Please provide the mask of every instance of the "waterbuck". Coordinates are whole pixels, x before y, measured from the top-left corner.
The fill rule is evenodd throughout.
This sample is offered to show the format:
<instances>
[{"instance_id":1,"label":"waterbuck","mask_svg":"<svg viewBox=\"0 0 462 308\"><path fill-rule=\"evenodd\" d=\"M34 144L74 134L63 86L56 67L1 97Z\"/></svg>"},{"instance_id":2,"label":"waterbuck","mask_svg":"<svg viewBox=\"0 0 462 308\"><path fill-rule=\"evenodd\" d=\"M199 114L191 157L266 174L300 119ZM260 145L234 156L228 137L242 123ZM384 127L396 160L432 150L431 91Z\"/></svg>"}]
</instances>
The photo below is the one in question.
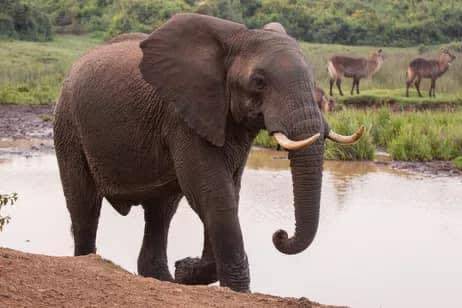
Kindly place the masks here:
<instances>
[{"instance_id":1,"label":"waterbuck","mask_svg":"<svg viewBox=\"0 0 462 308\"><path fill-rule=\"evenodd\" d=\"M315 87L314 93L314 97L315 101L318 105L321 112L326 113L333 111L335 107L335 100L330 97L328 97L322 89L318 87Z\"/></svg>"},{"instance_id":2,"label":"waterbuck","mask_svg":"<svg viewBox=\"0 0 462 308\"><path fill-rule=\"evenodd\" d=\"M330 76L330 95L333 96L332 90L334 82L335 82L341 96L344 96L341 87L341 81L343 77L353 78L351 93L352 96L356 85L356 91L359 95L359 87L360 79L367 77L370 77L378 71L383 63L384 59L381 48L376 51L372 53L368 58L357 58L337 55L332 57L328 60L328 72Z\"/></svg>"},{"instance_id":3,"label":"waterbuck","mask_svg":"<svg viewBox=\"0 0 462 308\"><path fill-rule=\"evenodd\" d=\"M448 49L442 48L440 53L437 59L430 59L416 58L410 62L407 70L406 91L406 96L409 97L409 88L414 81L416 89L418 93L419 97L422 97L420 90L420 83L422 78L431 79L431 84L429 92L430 97L435 97L435 90L436 80L446 72L451 64L455 59L454 55L450 53Z\"/></svg>"}]
</instances>

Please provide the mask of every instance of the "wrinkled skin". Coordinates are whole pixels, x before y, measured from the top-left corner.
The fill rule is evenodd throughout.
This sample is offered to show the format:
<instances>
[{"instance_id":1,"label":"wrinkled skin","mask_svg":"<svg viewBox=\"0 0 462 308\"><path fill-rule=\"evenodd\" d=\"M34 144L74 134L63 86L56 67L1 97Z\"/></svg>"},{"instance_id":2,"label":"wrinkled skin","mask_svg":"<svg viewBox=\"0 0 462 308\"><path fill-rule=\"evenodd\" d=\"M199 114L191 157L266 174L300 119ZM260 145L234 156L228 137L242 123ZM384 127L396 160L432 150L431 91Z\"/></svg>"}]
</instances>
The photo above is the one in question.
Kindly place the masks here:
<instances>
[{"instance_id":1,"label":"wrinkled skin","mask_svg":"<svg viewBox=\"0 0 462 308\"><path fill-rule=\"evenodd\" d=\"M328 129L313 98L313 75L295 40L278 31L250 30L239 24L195 14L177 15L142 41L137 38L116 40L91 51L76 62L64 83L55 114L55 145L66 202L71 217L76 256L96 252L95 241L101 205L103 196L121 215L127 215L131 206L141 204L144 210L145 222L144 238L138 261L138 274L170 281L174 280L168 270L166 252L169 224L183 195L204 224L204 246L201 258L187 258L176 263L176 281L191 284L207 284L219 280L221 285L237 291L249 291L249 270L238 217L239 192L242 174L253 140L260 129L265 128L271 133L282 132L295 141L319 133L324 137ZM286 254L300 253L310 245L314 238L318 224L322 174L324 138L320 138L310 148L289 152L293 178L296 227L292 238L282 229L273 234L273 243L278 250Z\"/></svg>"}]
</instances>

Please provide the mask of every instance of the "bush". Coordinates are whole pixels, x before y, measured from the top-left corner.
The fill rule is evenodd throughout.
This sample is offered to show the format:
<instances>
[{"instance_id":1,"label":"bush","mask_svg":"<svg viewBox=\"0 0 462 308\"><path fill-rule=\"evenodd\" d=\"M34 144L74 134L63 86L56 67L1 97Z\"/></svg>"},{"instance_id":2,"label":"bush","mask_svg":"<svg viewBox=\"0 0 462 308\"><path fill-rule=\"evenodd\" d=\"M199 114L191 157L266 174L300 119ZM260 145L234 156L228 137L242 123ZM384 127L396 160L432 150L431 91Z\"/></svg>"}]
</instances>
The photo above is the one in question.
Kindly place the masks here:
<instances>
[{"instance_id":1,"label":"bush","mask_svg":"<svg viewBox=\"0 0 462 308\"><path fill-rule=\"evenodd\" d=\"M34 7L19 0L0 0L0 6L3 10L0 14L0 37L16 38L22 40L43 41L52 40L52 29L50 20L44 13Z\"/></svg>"},{"instance_id":2,"label":"bush","mask_svg":"<svg viewBox=\"0 0 462 308\"><path fill-rule=\"evenodd\" d=\"M2 207L3 207L9 204L12 205L16 202L18 197L16 193L12 193L14 194L5 195L0 194L0 232L2 231L5 225L9 223L10 219L10 217L8 216L2 216L1 211Z\"/></svg>"},{"instance_id":3,"label":"bush","mask_svg":"<svg viewBox=\"0 0 462 308\"><path fill-rule=\"evenodd\" d=\"M453 162L456 168L460 169L461 171L462 169L462 156L460 156L456 158L453 161Z\"/></svg>"}]
</instances>

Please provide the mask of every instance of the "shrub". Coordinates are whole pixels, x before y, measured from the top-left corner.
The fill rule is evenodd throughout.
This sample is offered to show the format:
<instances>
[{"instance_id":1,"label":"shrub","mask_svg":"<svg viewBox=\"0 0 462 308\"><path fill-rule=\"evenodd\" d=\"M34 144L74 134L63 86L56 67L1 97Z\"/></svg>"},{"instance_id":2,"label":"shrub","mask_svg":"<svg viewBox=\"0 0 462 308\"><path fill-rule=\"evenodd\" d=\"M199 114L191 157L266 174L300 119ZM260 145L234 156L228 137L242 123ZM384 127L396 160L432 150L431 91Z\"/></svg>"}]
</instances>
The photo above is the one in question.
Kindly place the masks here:
<instances>
[{"instance_id":1,"label":"shrub","mask_svg":"<svg viewBox=\"0 0 462 308\"><path fill-rule=\"evenodd\" d=\"M14 194L0 194L0 232L2 231L5 225L9 223L10 219L10 217L8 216L2 216L1 211L2 207L3 207L9 204L12 205L16 202L18 197L16 193L12 193Z\"/></svg>"},{"instance_id":2,"label":"shrub","mask_svg":"<svg viewBox=\"0 0 462 308\"><path fill-rule=\"evenodd\" d=\"M456 158L453 161L453 162L456 168L460 169L461 171L462 169L462 156L460 156Z\"/></svg>"}]
</instances>

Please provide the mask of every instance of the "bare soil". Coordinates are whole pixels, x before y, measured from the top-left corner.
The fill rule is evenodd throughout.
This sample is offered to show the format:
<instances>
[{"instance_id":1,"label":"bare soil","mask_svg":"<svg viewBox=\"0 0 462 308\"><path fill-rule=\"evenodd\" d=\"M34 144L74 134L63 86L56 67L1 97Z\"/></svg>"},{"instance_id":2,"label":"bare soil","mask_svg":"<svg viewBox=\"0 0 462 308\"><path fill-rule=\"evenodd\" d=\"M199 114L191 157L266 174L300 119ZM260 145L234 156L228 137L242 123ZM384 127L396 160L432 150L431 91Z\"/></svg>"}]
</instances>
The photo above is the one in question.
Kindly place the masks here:
<instances>
[{"instance_id":1,"label":"bare soil","mask_svg":"<svg viewBox=\"0 0 462 308\"><path fill-rule=\"evenodd\" d=\"M354 108L362 110L378 109L386 107L395 112L400 112L405 111L409 112L430 110L431 111L445 111L450 112L455 111L459 109L461 105L457 103L443 102L439 102L436 100L432 103L427 103L423 104L419 103L409 103L403 104L397 101L393 100L372 100L368 98L360 99L354 97L350 100L346 99L341 103L349 108Z\"/></svg>"},{"instance_id":2,"label":"bare soil","mask_svg":"<svg viewBox=\"0 0 462 308\"><path fill-rule=\"evenodd\" d=\"M440 161L418 162L409 162L397 161L390 164L392 168L429 176L446 177L462 177L462 170L456 168L451 161Z\"/></svg>"},{"instance_id":3,"label":"bare soil","mask_svg":"<svg viewBox=\"0 0 462 308\"><path fill-rule=\"evenodd\" d=\"M91 255L79 257L55 257L25 253L0 247L0 307L154 307L306 307L331 307L312 302L305 298L283 298L260 294L246 294L234 292L227 288L200 286L188 286L159 281L154 279L141 277L130 273L97 255Z\"/></svg>"}]
</instances>

